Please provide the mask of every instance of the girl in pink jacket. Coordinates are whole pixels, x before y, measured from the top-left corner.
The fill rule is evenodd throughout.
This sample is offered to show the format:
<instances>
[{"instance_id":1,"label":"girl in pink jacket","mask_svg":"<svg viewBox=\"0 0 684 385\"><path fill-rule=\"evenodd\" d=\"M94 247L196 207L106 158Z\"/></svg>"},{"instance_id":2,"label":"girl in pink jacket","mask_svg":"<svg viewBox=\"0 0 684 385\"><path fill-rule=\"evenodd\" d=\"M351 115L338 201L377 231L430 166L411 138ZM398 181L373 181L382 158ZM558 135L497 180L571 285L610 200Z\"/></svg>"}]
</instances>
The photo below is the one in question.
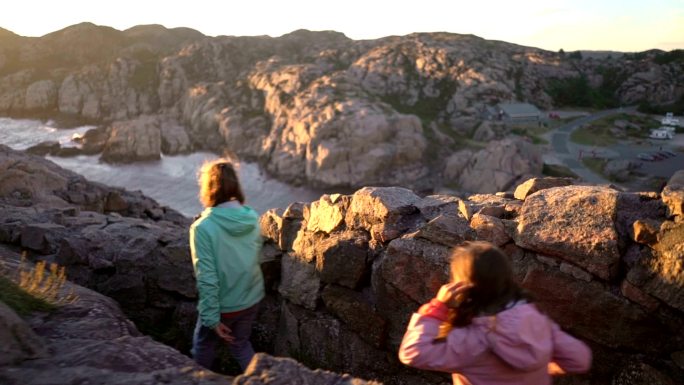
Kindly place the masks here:
<instances>
[{"instance_id":1,"label":"girl in pink jacket","mask_svg":"<svg viewBox=\"0 0 684 385\"><path fill-rule=\"evenodd\" d=\"M544 385L551 384L551 374L578 373L589 371L591 361L591 351L585 344L562 331L557 324L538 311L515 281L507 256L493 245L486 242L469 242L453 250L451 266L451 282L442 286L434 299L424 305L412 317L400 347L399 358L404 364L418 368L452 373L453 383L472 385L525 384Z\"/></svg>"}]
</instances>

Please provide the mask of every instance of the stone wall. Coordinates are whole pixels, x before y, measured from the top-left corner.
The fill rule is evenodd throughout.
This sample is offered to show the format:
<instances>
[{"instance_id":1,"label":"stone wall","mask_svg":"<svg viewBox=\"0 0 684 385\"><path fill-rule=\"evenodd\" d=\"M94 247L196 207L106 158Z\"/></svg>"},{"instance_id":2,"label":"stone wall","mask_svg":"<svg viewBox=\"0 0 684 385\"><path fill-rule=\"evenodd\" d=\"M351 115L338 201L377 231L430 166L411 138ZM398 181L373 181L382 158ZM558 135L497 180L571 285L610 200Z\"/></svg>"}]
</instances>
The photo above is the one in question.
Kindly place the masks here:
<instances>
[{"instance_id":1,"label":"stone wall","mask_svg":"<svg viewBox=\"0 0 684 385\"><path fill-rule=\"evenodd\" d=\"M272 328L270 346L276 355L292 356L311 366L344 372L390 384L442 383L445 377L404 367L396 360L396 353L411 313L431 298L448 278L449 248L466 240L488 240L500 246L512 260L517 280L535 295L537 304L566 330L590 344L595 356L592 371L587 375L564 378L558 382L580 384L631 383L638 378L682 379L684 344L684 275L681 268L684 257L684 223L681 212L683 186L677 184L684 171L680 171L661 194L622 192L607 186L572 185L570 180L558 178L533 179L519 186L514 194L481 194L462 199L441 195L421 197L401 187L363 188L351 195L326 195L311 204L296 203L284 210L271 210L261 217L271 292L267 315L258 328Z\"/></svg>"}]
</instances>

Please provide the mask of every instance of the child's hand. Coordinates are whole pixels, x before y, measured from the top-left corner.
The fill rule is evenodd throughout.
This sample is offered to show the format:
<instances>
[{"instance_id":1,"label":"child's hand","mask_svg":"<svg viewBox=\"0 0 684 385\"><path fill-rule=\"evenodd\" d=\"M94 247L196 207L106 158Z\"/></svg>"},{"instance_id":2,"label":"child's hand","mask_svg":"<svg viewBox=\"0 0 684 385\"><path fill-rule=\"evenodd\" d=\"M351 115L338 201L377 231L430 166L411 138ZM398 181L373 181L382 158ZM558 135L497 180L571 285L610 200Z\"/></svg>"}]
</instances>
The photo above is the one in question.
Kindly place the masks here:
<instances>
[{"instance_id":1,"label":"child's hand","mask_svg":"<svg viewBox=\"0 0 684 385\"><path fill-rule=\"evenodd\" d=\"M231 343L234 339L235 338L231 335L231 331L230 328L225 325L221 323L219 323L214 329L214 330L219 337L225 341L229 343Z\"/></svg>"},{"instance_id":2,"label":"child's hand","mask_svg":"<svg viewBox=\"0 0 684 385\"><path fill-rule=\"evenodd\" d=\"M472 287L472 284L468 284L464 282L451 282L441 286L435 298L439 301L445 304L449 307L457 307L462 300L462 294L467 290Z\"/></svg>"}]
</instances>

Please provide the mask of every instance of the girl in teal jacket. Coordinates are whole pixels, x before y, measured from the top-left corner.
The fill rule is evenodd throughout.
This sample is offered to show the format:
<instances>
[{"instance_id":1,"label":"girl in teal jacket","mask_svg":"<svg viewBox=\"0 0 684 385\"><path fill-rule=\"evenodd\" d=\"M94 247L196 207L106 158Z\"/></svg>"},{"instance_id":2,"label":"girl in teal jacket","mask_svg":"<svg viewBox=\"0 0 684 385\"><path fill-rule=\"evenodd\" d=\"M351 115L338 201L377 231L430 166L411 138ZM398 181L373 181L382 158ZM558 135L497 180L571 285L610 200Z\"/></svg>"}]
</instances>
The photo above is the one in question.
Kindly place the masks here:
<instances>
[{"instance_id":1,"label":"girl in teal jacket","mask_svg":"<svg viewBox=\"0 0 684 385\"><path fill-rule=\"evenodd\" d=\"M211 369L216 358L215 349L221 339L229 344L229 351L244 371L255 353L249 340L253 323L256 317L259 303L265 295L263 278L259 263L261 241L257 212L244 204L244 197L235 170L230 162L220 159L203 165L199 173L200 199L205 208L201 215L190 227L190 247L199 296L198 309L198 319L193 338L192 355L201 366Z\"/></svg>"}]
</instances>

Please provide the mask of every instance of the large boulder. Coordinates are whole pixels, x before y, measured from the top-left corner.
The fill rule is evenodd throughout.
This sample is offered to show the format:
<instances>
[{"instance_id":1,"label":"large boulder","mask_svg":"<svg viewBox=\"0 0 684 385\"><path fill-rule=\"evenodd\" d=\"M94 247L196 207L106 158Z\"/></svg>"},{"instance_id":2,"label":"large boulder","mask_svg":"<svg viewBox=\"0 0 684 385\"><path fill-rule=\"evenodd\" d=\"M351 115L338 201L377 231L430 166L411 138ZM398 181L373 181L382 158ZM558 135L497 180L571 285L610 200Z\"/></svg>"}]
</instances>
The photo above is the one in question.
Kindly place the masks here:
<instances>
[{"instance_id":1,"label":"large boulder","mask_svg":"<svg viewBox=\"0 0 684 385\"><path fill-rule=\"evenodd\" d=\"M394 240L388 245L386 253L378 265L376 274L380 274L384 281L390 283L417 303L424 303L430 300L437 292L441 285L447 282L449 278L450 251L448 247L435 244L420 238L406 236Z\"/></svg>"},{"instance_id":2,"label":"large boulder","mask_svg":"<svg viewBox=\"0 0 684 385\"><path fill-rule=\"evenodd\" d=\"M281 279L278 291L285 298L293 303L309 309L315 309L317 305L321 282L319 274L317 273L315 264L305 260L293 253L287 253L282 256L281 263Z\"/></svg>"},{"instance_id":3,"label":"large boulder","mask_svg":"<svg viewBox=\"0 0 684 385\"><path fill-rule=\"evenodd\" d=\"M568 186L542 190L526 198L519 217L515 242L518 246L563 259L583 267L590 272L606 280L617 273L618 263L620 259L619 240L615 225L618 192L607 188L587 186Z\"/></svg>"},{"instance_id":4,"label":"large boulder","mask_svg":"<svg viewBox=\"0 0 684 385\"><path fill-rule=\"evenodd\" d=\"M154 160L160 159L162 145L159 121L156 116L143 116L133 120L115 122L108 128L108 138L104 146L101 159L107 162L125 163L137 161Z\"/></svg>"},{"instance_id":5,"label":"large boulder","mask_svg":"<svg viewBox=\"0 0 684 385\"><path fill-rule=\"evenodd\" d=\"M523 200L528 196L538 191L554 187L560 187L573 184L573 180L570 178L548 177L542 178L532 178L517 186L514 192L514 196L516 199Z\"/></svg>"},{"instance_id":6,"label":"large boulder","mask_svg":"<svg viewBox=\"0 0 684 385\"><path fill-rule=\"evenodd\" d=\"M521 178L531 175L541 175L543 163L539 150L531 143L519 138L511 138L498 141L491 141L485 149L479 151L473 155L458 180L458 185L462 191L491 193L507 190L519 182Z\"/></svg>"},{"instance_id":7,"label":"large boulder","mask_svg":"<svg viewBox=\"0 0 684 385\"><path fill-rule=\"evenodd\" d=\"M20 153L0 144L0 199L4 198L16 203L27 202L44 202L48 204L63 204L67 203L54 194L59 191L66 191L68 186L70 177L77 175L64 170L55 164L27 154Z\"/></svg>"},{"instance_id":8,"label":"large boulder","mask_svg":"<svg viewBox=\"0 0 684 385\"><path fill-rule=\"evenodd\" d=\"M562 326L574 334L611 348L628 349L657 353L664 351L675 351L684 348L684 330L681 324L666 322L655 317L637 305L632 304L607 290L598 282L587 282L576 279L569 274L537 267L529 270L523 281L523 286L534 294L540 307Z\"/></svg>"},{"instance_id":9,"label":"large boulder","mask_svg":"<svg viewBox=\"0 0 684 385\"><path fill-rule=\"evenodd\" d=\"M490 242L497 246L501 247L502 246L511 240L511 238L506 231L504 224L501 219L491 216L478 213L472 217L470 224L477 234L477 239Z\"/></svg>"},{"instance_id":10,"label":"large boulder","mask_svg":"<svg viewBox=\"0 0 684 385\"><path fill-rule=\"evenodd\" d=\"M30 84L26 90L25 108L29 110L43 110L55 108L57 105L57 89L54 82L51 80L43 80Z\"/></svg>"},{"instance_id":11,"label":"large boulder","mask_svg":"<svg viewBox=\"0 0 684 385\"><path fill-rule=\"evenodd\" d=\"M317 231L329 233L339 228L344 222L347 209L349 207L351 199L349 196L343 196L339 194L327 195L322 196L319 200L311 203L307 224L307 230L316 232Z\"/></svg>"},{"instance_id":12,"label":"large boulder","mask_svg":"<svg viewBox=\"0 0 684 385\"><path fill-rule=\"evenodd\" d=\"M369 267L369 249L368 245L369 239L368 234L364 232L347 231L342 233L336 233L325 239L315 245L316 261L316 268L320 275L322 281L328 283L335 283L353 289L359 287L362 280L367 274Z\"/></svg>"},{"instance_id":13,"label":"large boulder","mask_svg":"<svg viewBox=\"0 0 684 385\"><path fill-rule=\"evenodd\" d=\"M640 259L627 275L627 281L650 295L663 301L674 308L684 312L684 222L676 222L667 221L660 224L659 229L652 229L656 238L655 242L648 242L652 251Z\"/></svg>"},{"instance_id":14,"label":"large boulder","mask_svg":"<svg viewBox=\"0 0 684 385\"><path fill-rule=\"evenodd\" d=\"M456 152L452 154L445 160L445 164L443 174L445 180L450 182L457 181L461 174L468 164L468 163L473 155L472 151L468 149L464 149Z\"/></svg>"},{"instance_id":15,"label":"large boulder","mask_svg":"<svg viewBox=\"0 0 684 385\"><path fill-rule=\"evenodd\" d=\"M471 229L467 220L461 216L452 214L442 214L433 219L420 228L416 233L416 237L425 239L435 243L451 247L455 246L465 241L477 239L476 232Z\"/></svg>"},{"instance_id":16,"label":"large boulder","mask_svg":"<svg viewBox=\"0 0 684 385\"><path fill-rule=\"evenodd\" d=\"M684 170L679 170L671 177L662 192L662 200L667 205L669 214L670 216L674 216L680 221L684 215Z\"/></svg>"},{"instance_id":17,"label":"large boulder","mask_svg":"<svg viewBox=\"0 0 684 385\"><path fill-rule=\"evenodd\" d=\"M365 187L354 193L345 219L347 227L351 229L363 229L370 232L373 239L384 243L396 238L414 226L419 217L416 204L421 200L416 194L407 189L396 187L377 188L373 187Z\"/></svg>"},{"instance_id":18,"label":"large boulder","mask_svg":"<svg viewBox=\"0 0 684 385\"><path fill-rule=\"evenodd\" d=\"M173 119L167 117L160 120L159 124L161 139L161 151L165 154L171 155L178 154L187 153L192 150L192 144L188 135L183 126Z\"/></svg>"},{"instance_id":19,"label":"large boulder","mask_svg":"<svg viewBox=\"0 0 684 385\"><path fill-rule=\"evenodd\" d=\"M46 159L15 150L0 144L0 203L6 203L12 206L34 206L38 208L60 209L70 212L77 210L95 211L100 213L114 211L124 216L155 219L155 221L164 220L185 226L189 225L189 220L174 210L161 206L153 200L143 195L140 191L132 192L87 181L84 177L65 169Z\"/></svg>"}]
</instances>

